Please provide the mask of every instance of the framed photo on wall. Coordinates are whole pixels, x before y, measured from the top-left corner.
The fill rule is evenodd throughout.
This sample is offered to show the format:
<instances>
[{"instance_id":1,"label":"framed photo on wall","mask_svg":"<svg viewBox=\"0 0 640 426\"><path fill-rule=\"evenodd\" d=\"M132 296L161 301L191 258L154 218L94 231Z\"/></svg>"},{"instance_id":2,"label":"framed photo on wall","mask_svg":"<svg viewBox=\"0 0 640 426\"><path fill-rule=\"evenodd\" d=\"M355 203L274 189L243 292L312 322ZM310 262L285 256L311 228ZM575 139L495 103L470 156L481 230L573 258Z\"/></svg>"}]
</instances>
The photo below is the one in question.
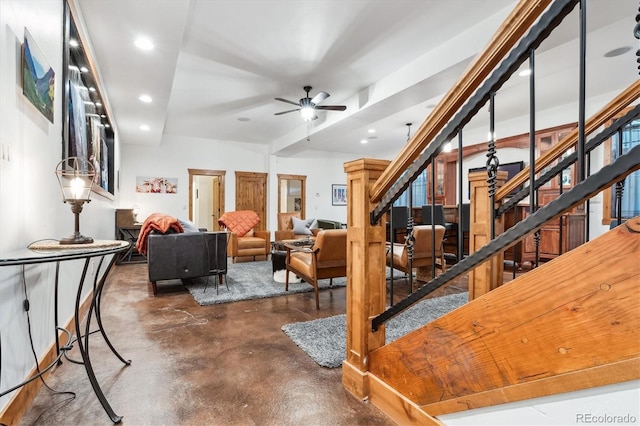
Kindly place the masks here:
<instances>
[{"instance_id":1,"label":"framed photo on wall","mask_svg":"<svg viewBox=\"0 0 640 426\"><path fill-rule=\"evenodd\" d=\"M347 205L347 185L337 184L332 184L332 205L336 206Z\"/></svg>"}]
</instances>

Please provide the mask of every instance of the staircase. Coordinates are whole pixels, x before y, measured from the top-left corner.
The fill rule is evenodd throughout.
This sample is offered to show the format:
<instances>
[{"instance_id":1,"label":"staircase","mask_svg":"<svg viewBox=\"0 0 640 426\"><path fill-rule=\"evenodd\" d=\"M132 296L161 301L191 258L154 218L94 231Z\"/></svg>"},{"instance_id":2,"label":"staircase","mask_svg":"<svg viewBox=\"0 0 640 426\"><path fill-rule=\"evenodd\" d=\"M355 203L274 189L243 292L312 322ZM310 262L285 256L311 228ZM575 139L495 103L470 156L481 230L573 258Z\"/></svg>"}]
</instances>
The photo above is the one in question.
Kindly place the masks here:
<instances>
[{"instance_id":1,"label":"staircase","mask_svg":"<svg viewBox=\"0 0 640 426\"><path fill-rule=\"evenodd\" d=\"M640 379L640 266L637 259L640 248L640 217L636 217L611 231L467 304L397 341L371 352L369 362L370 380L376 382L368 398L375 405L384 405L389 399L389 388L400 403L394 406L411 406L415 411L409 416L400 410L385 411L401 424L412 421L464 410L627 381Z\"/></svg>"},{"instance_id":2,"label":"staircase","mask_svg":"<svg viewBox=\"0 0 640 426\"><path fill-rule=\"evenodd\" d=\"M640 216L633 219L502 286L503 251L577 205L590 199L640 168L640 146L636 146L595 172L586 173L589 153L623 127L639 117L640 80L635 82L588 119L581 114L576 131L566 136L546 156L530 159L530 166L502 187L507 173L494 170L497 155L492 138L487 155L488 176L479 176L472 181L470 255L388 309L386 305L384 215L418 175L437 157L446 143L462 135L464 126L487 101L492 112L495 93L581 0L521 0L489 44L423 123L408 144L393 162L367 158L346 163L348 204L347 279L347 355L343 367L343 385L353 396L368 400L400 424L442 424L438 417L458 412L580 390L640 380ZM469 271L471 302L385 347L385 322L442 285ZM577 185L504 232L500 216L506 208L536 194L541 186L572 165L580 171ZM528 187L506 201L503 196L525 182ZM577 100L584 112L584 98ZM575 78L584 82L584 73ZM457 181L462 182L462 166Z\"/></svg>"}]
</instances>

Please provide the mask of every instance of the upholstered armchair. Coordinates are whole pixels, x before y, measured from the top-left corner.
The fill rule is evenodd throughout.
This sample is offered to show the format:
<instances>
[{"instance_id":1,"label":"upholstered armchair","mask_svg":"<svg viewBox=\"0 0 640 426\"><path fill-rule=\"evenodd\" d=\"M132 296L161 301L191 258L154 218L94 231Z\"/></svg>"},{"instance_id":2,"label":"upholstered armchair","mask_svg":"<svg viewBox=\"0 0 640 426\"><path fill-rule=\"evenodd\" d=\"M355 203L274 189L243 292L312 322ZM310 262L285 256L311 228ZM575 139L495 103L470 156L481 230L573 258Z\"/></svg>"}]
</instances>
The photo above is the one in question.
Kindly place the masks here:
<instances>
[{"instance_id":1,"label":"upholstered armchair","mask_svg":"<svg viewBox=\"0 0 640 426\"><path fill-rule=\"evenodd\" d=\"M291 213L278 213L278 229L275 233L275 241L291 240L296 239L305 238L316 235L321 229L309 229L314 219L305 220L301 219L300 212L293 212Z\"/></svg>"},{"instance_id":2,"label":"upholstered armchair","mask_svg":"<svg viewBox=\"0 0 640 426\"><path fill-rule=\"evenodd\" d=\"M435 225L435 246L433 245L432 236L432 225L420 225L413 228L414 241L414 254L412 264L412 268L417 269L417 278L420 280L426 280L431 273L431 268L434 263L443 270L446 268L442 244L445 231L445 227L440 225ZM389 245L386 260L387 266L410 274L409 265L408 248L406 244L393 243Z\"/></svg>"},{"instance_id":3,"label":"upholstered armchair","mask_svg":"<svg viewBox=\"0 0 640 426\"><path fill-rule=\"evenodd\" d=\"M330 286L332 283L332 278L346 276L347 240L347 230L341 229L339 230L322 230L317 233L314 245L310 248L298 248L294 250L287 244L286 267L287 271L290 271L297 275L313 286L315 293L316 309L319 309L319 297L318 280L330 278ZM290 274L286 273L285 289L288 290L289 278Z\"/></svg>"},{"instance_id":4,"label":"upholstered armchair","mask_svg":"<svg viewBox=\"0 0 640 426\"><path fill-rule=\"evenodd\" d=\"M233 264L237 257L252 257L261 256L268 257L270 250L270 231L255 230L254 227L261 221L256 212L247 210L243 211L227 212L222 215L218 221L219 225L223 227L229 232L228 249L228 255L232 257Z\"/></svg>"}]
</instances>

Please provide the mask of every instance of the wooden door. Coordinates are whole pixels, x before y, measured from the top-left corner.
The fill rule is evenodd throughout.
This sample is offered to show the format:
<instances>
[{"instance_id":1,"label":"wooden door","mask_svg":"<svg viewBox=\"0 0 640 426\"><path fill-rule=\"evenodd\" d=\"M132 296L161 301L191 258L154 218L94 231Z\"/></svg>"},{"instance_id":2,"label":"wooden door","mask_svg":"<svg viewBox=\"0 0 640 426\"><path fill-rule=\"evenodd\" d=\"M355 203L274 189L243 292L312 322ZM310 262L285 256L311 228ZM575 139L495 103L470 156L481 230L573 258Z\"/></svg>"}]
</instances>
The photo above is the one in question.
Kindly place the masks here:
<instances>
[{"instance_id":1,"label":"wooden door","mask_svg":"<svg viewBox=\"0 0 640 426\"><path fill-rule=\"evenodd\" d=\"M257 213L261 220L256 229L259 230L266 230L267 222L266 212L267 196L267 173L247 172L236 172L236 210L252 210Z\"/></svg>"}]
</instances>

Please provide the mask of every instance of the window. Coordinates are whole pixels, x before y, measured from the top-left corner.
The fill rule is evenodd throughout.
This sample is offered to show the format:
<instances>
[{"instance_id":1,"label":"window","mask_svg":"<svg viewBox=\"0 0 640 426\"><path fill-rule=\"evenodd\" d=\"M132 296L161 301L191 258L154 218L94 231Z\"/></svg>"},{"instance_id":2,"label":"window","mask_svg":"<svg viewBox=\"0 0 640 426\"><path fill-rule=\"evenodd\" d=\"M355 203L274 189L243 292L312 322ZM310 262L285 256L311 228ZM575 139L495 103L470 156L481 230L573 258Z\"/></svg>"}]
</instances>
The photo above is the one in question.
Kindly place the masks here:
<instances>
[{"instance_id":1,"label":"window","mask_svg":"<svg viewBox=\"0 0 640 426\"><path fill-rule=\"evenodd\" d=\"M419 175L410 187L413 190L412 195L412 206L421 206L427 204L427 187L426 170ZM409 206L408 194L409 188L392 204L395 206Z\"/></svg>"},{"instance_id":2,"label":"window","mask_svg":"<svg viewBox=\"0 0 640 426\"><path fill-rule=\"evenodd\" d=\"M624 186L621 204L622 219L627 219L635 216L640 215L640 170L628 175L624 181ZM640 144L640 120L634 120L622 130L622 155L634 147ZM616 220L618 207L615 195L615 184L613 186L604 191L604 199L603 224L609 224ZM615 134L605 145L605 163L608 164L620 156L619 149L619 134Z\"/></svg>"}]
</instances>

